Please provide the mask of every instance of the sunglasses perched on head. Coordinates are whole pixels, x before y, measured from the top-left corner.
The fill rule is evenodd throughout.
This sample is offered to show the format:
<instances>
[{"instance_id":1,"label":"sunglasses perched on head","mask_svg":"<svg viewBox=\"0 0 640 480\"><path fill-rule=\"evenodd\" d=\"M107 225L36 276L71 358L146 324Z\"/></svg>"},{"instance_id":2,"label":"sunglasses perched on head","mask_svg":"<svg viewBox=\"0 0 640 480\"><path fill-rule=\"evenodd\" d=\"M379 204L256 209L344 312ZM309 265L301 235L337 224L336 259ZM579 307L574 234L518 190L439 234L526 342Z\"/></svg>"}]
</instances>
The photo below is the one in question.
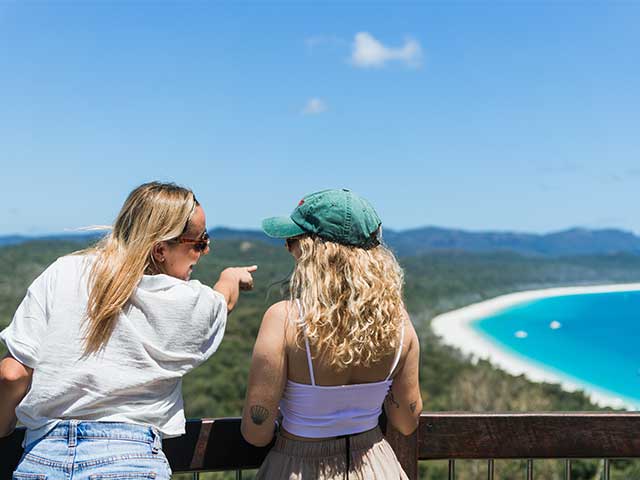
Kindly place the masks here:
<instances>
[{"instance_id":1,"label":"sunglasses perched on head","mask_svg":"<svg viewBox=\"0 0 640 480\"><path fill-rule=\"evenodd\" d=\"M191 244L193 249L199 252L205 251L210 245L211 240L206 230L201 237L197 239L192 239L181 237L179 237L172 241L178 243L182 243Z\"/></svg>"}]
</instances>

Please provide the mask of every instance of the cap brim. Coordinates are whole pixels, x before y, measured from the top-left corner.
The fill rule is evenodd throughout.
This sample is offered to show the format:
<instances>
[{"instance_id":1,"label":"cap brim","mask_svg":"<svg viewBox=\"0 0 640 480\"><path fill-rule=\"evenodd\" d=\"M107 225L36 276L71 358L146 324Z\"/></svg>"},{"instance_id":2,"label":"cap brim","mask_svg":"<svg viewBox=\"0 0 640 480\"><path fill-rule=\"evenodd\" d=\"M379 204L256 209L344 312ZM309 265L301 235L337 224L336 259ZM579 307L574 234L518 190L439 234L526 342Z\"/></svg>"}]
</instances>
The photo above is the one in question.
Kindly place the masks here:
<instances>
[{"instance_id":1,"label":"cap brim","mask_svg":"<svg viewBox=\"0 0 640 480\"><path fill-rule=\"evenodd\" d=\"M262 220L262 230L269 236L275 238L289 238L307 233L288 217L273 217Z\"/></svg>"}]
</instances>

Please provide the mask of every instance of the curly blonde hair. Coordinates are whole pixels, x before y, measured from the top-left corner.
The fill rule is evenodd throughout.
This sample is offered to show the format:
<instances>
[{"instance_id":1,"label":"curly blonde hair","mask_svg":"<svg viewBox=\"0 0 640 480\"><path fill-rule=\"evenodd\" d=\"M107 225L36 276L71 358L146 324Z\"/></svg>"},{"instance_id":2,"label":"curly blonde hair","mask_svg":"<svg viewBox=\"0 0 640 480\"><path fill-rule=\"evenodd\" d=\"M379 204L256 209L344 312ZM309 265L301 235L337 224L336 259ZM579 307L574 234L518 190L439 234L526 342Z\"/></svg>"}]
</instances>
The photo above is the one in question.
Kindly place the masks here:
<instances>
[{"instance_id":1,"label":"curly blonde hair","mask_svg":"<svg viewBox=\"0 0 640 480\"><path fill-rule=\"evenodd\" d=\"M296 343L303 348L304 337L303 324L315 357L321 356L339 370L352 366L369 366L394 352L398 348L400 327L404 319L404 305L402 299L403 273L393 254L383 244L367 249L339 244L313 236L299 238L301 252L290 282L291 299L300 299L304 318L296 330Z\"/></svg>"}]
</instances>

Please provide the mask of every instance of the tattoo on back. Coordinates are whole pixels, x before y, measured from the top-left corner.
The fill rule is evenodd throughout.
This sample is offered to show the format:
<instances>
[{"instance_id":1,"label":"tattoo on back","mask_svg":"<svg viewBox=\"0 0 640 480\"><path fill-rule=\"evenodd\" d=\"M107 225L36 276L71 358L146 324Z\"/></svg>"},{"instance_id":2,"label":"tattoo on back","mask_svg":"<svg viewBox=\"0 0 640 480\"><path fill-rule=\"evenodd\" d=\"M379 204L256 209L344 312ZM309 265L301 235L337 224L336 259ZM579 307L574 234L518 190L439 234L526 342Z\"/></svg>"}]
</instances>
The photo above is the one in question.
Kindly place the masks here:
<instances>
[{"instance_id":1,"label":"tattoo on back","mask_svg":"<svg viewBox=\"0 0 640 480\"><path fill-rule=\"evenodd\" d=\"M385 401L391 406L396 406L394 407L399 408L400 406L398 402L395 399L392 391L389 391Z\"/></svg>"},{"instance_id":2,"label":"tattoo on back","mask_svg":"<svg viewBox=\"0 0 640 480\"><path fill-rule=\"evenodd\" d=\"M417 401L413 401L415 402L412 402L409 406L412 413L414 413L417 405Z\"/></svg>"},{"instance_id":3,"label":"tattoo on back","mask_svg":"<svg viewBox=\"0 0 640 480\"><path fill-rule=\"evenodd\" d=\"M250 409L251 418L254 424L259 425L263 424L265 420L269 417L269 413L268 409L264 408L263 406L257 405L253 405Z\"/></svg>"}]
</instances>

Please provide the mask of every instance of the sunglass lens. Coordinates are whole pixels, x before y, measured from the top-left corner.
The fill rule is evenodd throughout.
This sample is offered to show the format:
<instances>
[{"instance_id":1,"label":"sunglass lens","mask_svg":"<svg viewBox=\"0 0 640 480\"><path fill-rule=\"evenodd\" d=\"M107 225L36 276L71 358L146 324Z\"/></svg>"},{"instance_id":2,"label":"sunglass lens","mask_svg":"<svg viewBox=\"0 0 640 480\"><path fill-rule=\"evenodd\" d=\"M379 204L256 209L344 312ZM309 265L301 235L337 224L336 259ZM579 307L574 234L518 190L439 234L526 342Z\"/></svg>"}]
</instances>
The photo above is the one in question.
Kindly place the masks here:
<instances>
[{"instance_id":1,"label":"sunglass lens","mask_svg":"<svg viewBox=\"0 0 640 480\"><path fill-rule=\"evenodd\" d=\"M198 251L201 252L205 251L210 244L210 241L208 235L206 235L205 240L200 241L194 244L194 248Z\"/></svg>"}]
</instances>

